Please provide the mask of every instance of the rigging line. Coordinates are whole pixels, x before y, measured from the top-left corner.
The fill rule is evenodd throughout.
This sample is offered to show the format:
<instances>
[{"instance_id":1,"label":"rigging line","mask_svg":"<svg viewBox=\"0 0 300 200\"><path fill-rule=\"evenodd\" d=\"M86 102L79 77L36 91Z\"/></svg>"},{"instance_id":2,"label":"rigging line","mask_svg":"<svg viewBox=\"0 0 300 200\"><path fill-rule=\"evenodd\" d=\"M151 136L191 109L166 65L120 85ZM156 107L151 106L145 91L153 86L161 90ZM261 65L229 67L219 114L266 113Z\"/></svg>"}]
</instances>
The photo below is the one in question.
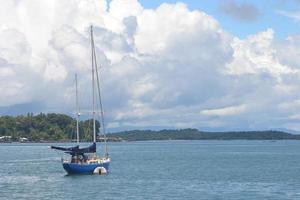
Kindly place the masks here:
<instances>
[{"instance_id":1,"label":"rigging line","mask_svg":"<svg viewBox=\"0 0 300 200\"><path fill-rule=\"evenodd\" d=\"M96 136L100 136L102 135L104 139L105 135L103 134L103 130L100 129L102 128L101 125L102 127L101 122L102 124L101 119L101 114L100 112L96 112L97 114L97 119L100 125L99 132L100 133ZM99 109L100 107L99 102L97 98L96 105L96 110L101 110ZM102 149L103 147L103 152L105 152L105 145L101 145ZM102 142L101 140L98 142Z\"/></svg>"},{"instance_id":2,"label":"rigging line","mask_svg":"<svg viewBox=\"0 0 300 200\"><path fill-rule=\"evenodd\" d=\"M105 126L104 121L105 123L104 116L103 105L101 96L101 92L99 76L98 69L97 60L95 50L95 48L93 48L93 52L94 56L93 55L95 62L95 67L96 77L97 85L100 107L101 119L102 127L105 143L105 155L108 156L107 140Z\"/></svg>"},{"instance_id":3,"label":"rigging line","mask_svg":"<svg viewBox=\"0 0 300 200\"><path fill-rule=\"evenodd\" d=\"M77 78L77 74L75 74L76 90L76 134L77 144L79 144L79 123L80 111L78 99L78 87Z\"/></svg>"},{"instance_id":4,"label":"rigging line","mask_svg":"<svg viewBox=\"0 0 300 200\"><path fill-rule=\"evenodd\" d=\"M101 130L102 126L101 128L102 121L101 121L102 117L101 119L101 113L99 112L97 112L98 116L97 114L97 119L99 119L100 128L99 129L100 133L99 131L99 136L102 135L103 137L104 138L105 138L105 134L103 134L103 130ZM96 110L100 110L99 107L100 107L99 102L100 101L95 101L97 102L96 105ZM104 153L106 149L105 148L105 144L103 147ZM101 122L101 125L100 123Z\"/></svg>"},{"instance_id":5,"label":"rigging line","mask_svg":"<svg viewBox=\"0 0 300 200\"><path fill-rule=\"evenodd\" d=\"M95 82L94 78L95 74L94 76L95 70L94 72L95 64L94 66L95 62L94 53L93 54L94 50L94 45L93 30L93 26L91 26L91 49L92 65L92 85L93 101L93 142L96 143L96 134L95 117L95 85L94 81Z\"/></svg>"}]
</instances>

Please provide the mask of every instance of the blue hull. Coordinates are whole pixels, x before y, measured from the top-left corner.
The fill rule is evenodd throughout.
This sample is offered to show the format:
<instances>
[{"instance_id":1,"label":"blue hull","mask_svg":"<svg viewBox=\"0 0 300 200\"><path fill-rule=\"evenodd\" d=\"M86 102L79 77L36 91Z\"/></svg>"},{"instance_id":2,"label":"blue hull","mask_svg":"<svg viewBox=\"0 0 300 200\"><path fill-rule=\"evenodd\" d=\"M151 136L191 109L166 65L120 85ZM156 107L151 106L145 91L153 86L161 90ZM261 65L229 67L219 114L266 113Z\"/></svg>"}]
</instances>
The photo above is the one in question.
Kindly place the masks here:
<instances>
[{"instance_id":1,"label":"blue hull","mask_svg":"<svg viewBox=\"0 0 300 200\"><path fill-rule=\"evenodd\" d=\"M69 163L63 163L63 167L68 174L93 174L94 170L98 167L104 167L108 173L109 169L109 162L106 163L98 164L87 164Z\"/></svg>"}]
</instances>

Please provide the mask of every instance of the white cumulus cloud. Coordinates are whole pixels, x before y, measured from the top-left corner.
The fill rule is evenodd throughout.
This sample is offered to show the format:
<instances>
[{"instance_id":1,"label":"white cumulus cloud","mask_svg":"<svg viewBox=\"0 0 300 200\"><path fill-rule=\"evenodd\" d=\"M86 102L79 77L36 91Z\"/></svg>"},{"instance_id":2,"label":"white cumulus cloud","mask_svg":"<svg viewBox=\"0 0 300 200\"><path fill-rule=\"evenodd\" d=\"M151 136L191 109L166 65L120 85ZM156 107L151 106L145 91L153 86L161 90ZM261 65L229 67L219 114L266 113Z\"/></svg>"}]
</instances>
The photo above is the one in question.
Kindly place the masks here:
<instances>
[{"instance_id":1,"label":"white cumulus cloud","mask_svg":"<svg viewBox=\"0 0 300 200\"><path fill-rule=\"evenodd\" d=\"M9 1L1 0L0 17L0 106L13 106L17 104L36 102L43 102L43 111L72 113L74 109L74 74L78 73L81 110L85 114L89 112L91 101L91 66L89 26L93 23L97 57L100 67L105 110L109 127L114 128L155 127L175 127L179 128L190 127L214 129L259 129L296 127L298 112L289 106L289 102L296 102L300 97L296 92L300 90L299 83L299 49L300 37L295 35L281 41L274 40L274 30L268 29L241 39L225 31L216 19L200 10L191 11L184 3L169 4L165 3L154 9L146 9L136 0L79 0Z\"/></svg>"}]
</instances>

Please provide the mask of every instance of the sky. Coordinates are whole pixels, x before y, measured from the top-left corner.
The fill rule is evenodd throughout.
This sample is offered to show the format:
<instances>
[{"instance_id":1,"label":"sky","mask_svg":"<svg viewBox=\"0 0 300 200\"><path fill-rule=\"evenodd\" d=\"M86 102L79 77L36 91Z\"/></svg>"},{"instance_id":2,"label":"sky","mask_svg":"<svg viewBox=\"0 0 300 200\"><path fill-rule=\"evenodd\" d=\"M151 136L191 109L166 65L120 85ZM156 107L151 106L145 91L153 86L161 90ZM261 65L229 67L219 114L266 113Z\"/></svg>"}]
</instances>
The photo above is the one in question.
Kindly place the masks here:
<instances>
[{"instance_id":1,"label":"sky","mask_svg":"<svg viewBox=\"0 0 300 200\"><path fill-rule=\"evenodd\" d=\"M250 34L255 34L256 32L271 28L276 32L276 37L283 39L289 35L299 33L299 21L300 17L298 14L298 21L296 16L291 16L296 14L300 7L300 0L263 0L265 1L257 0L224 0L226 1L218 0L185 0L179 1L173 0L169 1L153 0L140 0L141 4L146 8L153 9L166 2L171 3L182 2L186 4L190 10L200 10L212 16L217 20L218 20L223 28L241 38L244 38ZM294 17L294 21L290 19ZM288 15L291 15L289 19Z\"/></svg>"},{"instance_id":2,"label":"sky","mask_svg":"<svg viewBox=\"0 0 300 200\"><path fill-rule=\"evenodd\" d=\"M300 0L294 0L201 0L197 1L189 0L176 1L172 0L43 0L0 0L0 115L16 115L30 112L63 113L74 116L75 110L75 90L74 75L78 73L79 99L82 118L89 118L91 114L91 65L89 29L90 25L94 25L94 30L97 58L100 65L100 75L106 124L109 131L134 129L191 128L214 131L241 130L264 130L268 129L300 131Z\"/></svg>"}]
</instances>

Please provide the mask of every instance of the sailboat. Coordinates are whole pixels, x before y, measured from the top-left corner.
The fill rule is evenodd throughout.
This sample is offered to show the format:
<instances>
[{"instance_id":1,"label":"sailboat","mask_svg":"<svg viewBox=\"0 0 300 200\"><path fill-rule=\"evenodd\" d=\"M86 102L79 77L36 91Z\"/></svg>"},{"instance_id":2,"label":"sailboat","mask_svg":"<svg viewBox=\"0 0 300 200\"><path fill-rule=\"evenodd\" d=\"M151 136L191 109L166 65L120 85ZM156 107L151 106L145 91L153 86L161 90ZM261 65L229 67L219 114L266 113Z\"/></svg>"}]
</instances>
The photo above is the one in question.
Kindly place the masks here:
<instances>
[{"instance_id":1,"label":"sailboat","mask_svg":"<svg viewBox=\"0 0 300 200\"><path fill-rule=\"evenodd\" d=\"M109 172L110 159L107 148L107 143L105 133L104 116L101 98L101 94L99 81L97 61L96 57L94 41L93 34L93 26L90 27L91 41L91 46L92 68L92 84L93 112L93 142L89 147L80 148L79 137L79 115L80 117L78 102L77 76L75 76L76 84L76 104L77 110L76 117L76 121L77 145L72 147L65 147L51 146L52 149L59 150L71 155L70 159L62 159L62 164L65 171L69 174L104 174ZM96 97L96 91L98 94L98 98L100 106L101 124L105 140L104 139L105 147L105 155L102 157L97 156L96 131L96 113L95 109ZM97 92L95 85L95 81L97 84Z\"/></svg>"}]
</instances>

